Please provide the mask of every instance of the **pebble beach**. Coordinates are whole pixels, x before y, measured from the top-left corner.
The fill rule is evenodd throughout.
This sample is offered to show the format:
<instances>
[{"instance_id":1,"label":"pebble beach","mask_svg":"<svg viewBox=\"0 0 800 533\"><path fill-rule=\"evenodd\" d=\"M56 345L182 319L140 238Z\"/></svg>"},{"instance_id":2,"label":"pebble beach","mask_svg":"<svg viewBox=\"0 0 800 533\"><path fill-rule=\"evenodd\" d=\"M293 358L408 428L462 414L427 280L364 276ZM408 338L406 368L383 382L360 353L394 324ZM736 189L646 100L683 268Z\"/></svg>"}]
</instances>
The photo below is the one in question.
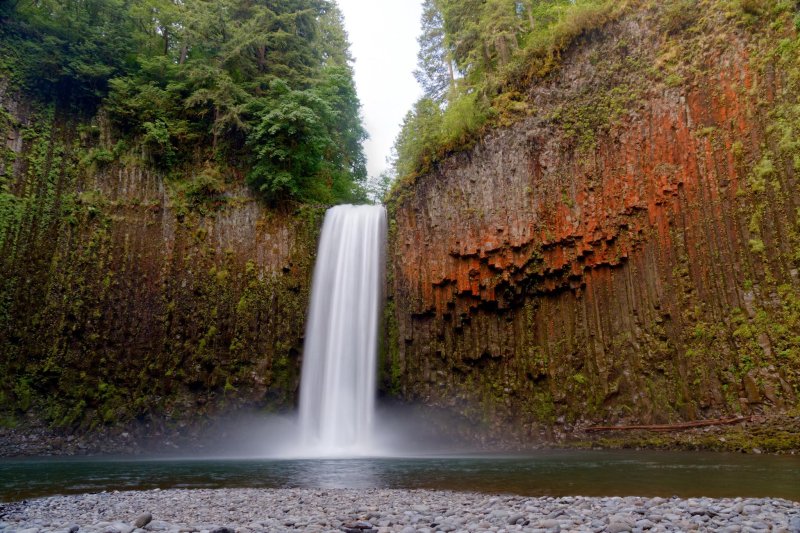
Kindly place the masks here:
<instances>
[{"instance_id":1,"label":"pebble beach","mask_svg":"<svg viewBox=\"0 0 800 533\"><path fill-rule=\"evenodd\" d=\"M234 533L295 531L360 533L501 532L628 532L709 531L733 533L762 531L788 533L800 532L800 503L782 499L756 498L714 499L710 498L580 497L531 497L422 490L276 489L156 490L102 493L52 497L0 504L0 533L154 533Z\"/></svg>"}]
</instances>

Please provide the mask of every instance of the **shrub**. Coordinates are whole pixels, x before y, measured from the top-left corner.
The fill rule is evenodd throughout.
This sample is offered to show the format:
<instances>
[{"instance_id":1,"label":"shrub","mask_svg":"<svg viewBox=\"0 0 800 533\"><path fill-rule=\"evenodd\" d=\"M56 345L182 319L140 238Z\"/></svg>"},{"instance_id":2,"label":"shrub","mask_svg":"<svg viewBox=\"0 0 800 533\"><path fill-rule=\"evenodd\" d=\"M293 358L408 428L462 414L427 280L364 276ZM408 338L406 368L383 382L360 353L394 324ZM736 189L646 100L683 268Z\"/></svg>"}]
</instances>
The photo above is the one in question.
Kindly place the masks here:
<instances>
[{"instance_id":1,"label":"shrub","mask_svg":"<svg viewBox=\"0 0 800 533\"><path fill-rule=\"evenodd\" d=\"M488 113L484 105L478 100L475 93L462 96L452 101L442 116L441 130L438 136L445 146L462 145L484 125L488 117Z\"/></svg>"},{"instance_id":2,"label":"shrub","mask_svg":"<svg viewBox=\"0 0 800 533\"><path fill-rule=\"evenodd\" d=\"M699 12L698 4L697 0L679 0L673 3L669 3L663 10L660 21L663 28L666 32L672 34L677 33L687 28L697 20Z\"/></svg>"},{"instance_id":3,"label":"shrub","mask_svg":"<svg viewBox=\"0 0 800 533\"><path fill-rule=\"evenodd\" d=\"M772 0L739 0L739 7L746 15L759 16L768 11L772 4Z\"/></svg>"}]
</instances>

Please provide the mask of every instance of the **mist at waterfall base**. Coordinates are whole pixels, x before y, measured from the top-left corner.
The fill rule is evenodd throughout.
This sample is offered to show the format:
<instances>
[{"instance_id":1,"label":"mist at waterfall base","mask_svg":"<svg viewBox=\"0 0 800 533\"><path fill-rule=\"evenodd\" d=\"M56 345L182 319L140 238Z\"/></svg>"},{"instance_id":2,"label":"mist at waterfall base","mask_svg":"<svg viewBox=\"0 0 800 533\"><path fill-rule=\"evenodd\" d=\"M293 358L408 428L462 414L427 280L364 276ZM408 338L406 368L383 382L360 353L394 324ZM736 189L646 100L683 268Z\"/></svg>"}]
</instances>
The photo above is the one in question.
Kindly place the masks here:
<instances>
[{"instance_id":1,"label":"mist at waterfall base","mask_svg":"<svg viewBox=\"0 0 800 533\"><path fill-rule=\"evenodd\" d=\"M387 225L385 209L381 206L361 205L341 205L329 209L325 215L313 277L306 329L298 417L271 418L268 422L248 424L243 428L259 428L254 435L244 438L240 435L236 440L262 443L264 451L252 450L255 454L273 457L352 457L409 455L440 452L453 446L435 432L430 414L422 417L412 409L388 408L376 409L377 352L383 303Z\"/></svg>"},{"instance_id":2,"label":"mist at waterfall base","mask_svg":"<svg viewBox=\"0 0 800 533\"><path fill-rule=\"evenodd\" d=\"M304 445L300 439L301 429L297 414L266 414L254 412L242 413L215 421L199 438L203 448L175 450L174 454L159 454L169 456L202 458L299 459L380 458L464 456L488 452L485 448L474 447L464 435L476 432L472 423L445 411L417 405L399 405L392 402L382 403L377 400L369 447L363 447L331 453L322 453L318 450Z\"/></svg>"}]
</instances>

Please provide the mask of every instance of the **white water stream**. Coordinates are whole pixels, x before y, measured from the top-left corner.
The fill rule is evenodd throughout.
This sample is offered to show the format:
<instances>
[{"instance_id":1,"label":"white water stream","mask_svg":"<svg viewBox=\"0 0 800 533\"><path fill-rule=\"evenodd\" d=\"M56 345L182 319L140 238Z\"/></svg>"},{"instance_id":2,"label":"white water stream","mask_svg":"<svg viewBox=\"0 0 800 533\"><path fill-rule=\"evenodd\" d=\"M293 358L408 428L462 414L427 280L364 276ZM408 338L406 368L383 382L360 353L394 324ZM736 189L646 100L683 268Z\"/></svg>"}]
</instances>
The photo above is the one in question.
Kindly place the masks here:
<instances>
[{"instance_id":1,"label":"white water stream","mask_svg":"<svg viewBox=\"0 0 800 533\"><path fill-rule=\"evenodd\" d=\"M300 428L301 450L295 450L304 456L334 456L367 455L372 452L372 432L375 406L377 345L384 274L384 260L387 225L385 209L381 206L360 206L344 205L331 208L325 216L313 278L310 309L306 329L300 396Z\"/></svg>"}]
</instances>

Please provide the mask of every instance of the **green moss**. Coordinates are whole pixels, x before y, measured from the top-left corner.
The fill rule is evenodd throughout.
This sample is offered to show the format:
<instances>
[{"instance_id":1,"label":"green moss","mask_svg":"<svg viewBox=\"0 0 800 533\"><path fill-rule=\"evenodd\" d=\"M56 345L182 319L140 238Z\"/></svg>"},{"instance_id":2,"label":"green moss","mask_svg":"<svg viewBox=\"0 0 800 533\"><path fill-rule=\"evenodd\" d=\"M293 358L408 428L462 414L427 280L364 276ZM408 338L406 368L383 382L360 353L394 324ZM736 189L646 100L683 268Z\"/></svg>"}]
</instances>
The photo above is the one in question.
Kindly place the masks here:
<instances>
[{"instance_id":1,"label":"green moss","mask_svg":"<svg viewBox=\"0 0 800 533\"><path fill-rule=\"evenodd\" d=\"M567 138L574 139L579 149L586 151L594 148L597 136L601 134L628 112L631 106L639 97L639 90L626 85L619 85L604 92L588 91L576 100L564 105L552 114L552 118L556 123L560 124Z\"/></svg>"},{"instance_id":2,"label":"green moss","mask_svg":"<svg viewBox=\"0 0 800 533\"><path fill-rule=\"evenodd\" d=\"M667 2L660 14L660 23L662 28L669 33L677 33L686 29L698 20L700 14L700 10L697 0L679 0L672 2Z\"/></svg>"},{"instance_id":3,"label":"green moss","mask_svg":"<svg viewBox=\"0 0 800 533\"><path fill-rule=\"evenodd\" d=\"M749 241L750 251L755 254L762 254L765 250L765 246L763 241L759 239L751 239Z\"/></svg>"},{"instance_id":4,"label":"green moss","mask_svg":"<svg viewBox=\"0 0 800 533\"><path fill-rule=\"evenodd\" d=\"M218 251L209 231L219 212L252 200L228 199L224 177L233 175L209 165L187 170L193 181L169 181L167 187L174 212L157 200L138 198L135 187L112 201L95 188L95 174L102 164L111 176L120 170L118 161L108 161L108 150L93 147L97 135L80 133L86 147L70 136L80 129L56 119L52 109L37 110L23 131L25 175L12 177L19 182L13 195L15 214L3 223L0 242L6 252L0 258L0 369L0 419L16 421L25 411L57 427L92 428L173 412L179 417L202 416L205 412L253 398L255 390L270 389L259 403L277 409L294 404L299 370L298 362L314 252L324 207L301 208L296 214L263 210L266 215L257 228L286 226L292 239L288 269L261 266L232 250ZM159 246L142 246L153 238L152 226L165 223L175 255L162 254ZM129 171L143 175L143 183L160 177L140 161L131 160ZM206 399L202 408L186 410L182 403L188 397Z\"/></svg>"}]
</instances>

